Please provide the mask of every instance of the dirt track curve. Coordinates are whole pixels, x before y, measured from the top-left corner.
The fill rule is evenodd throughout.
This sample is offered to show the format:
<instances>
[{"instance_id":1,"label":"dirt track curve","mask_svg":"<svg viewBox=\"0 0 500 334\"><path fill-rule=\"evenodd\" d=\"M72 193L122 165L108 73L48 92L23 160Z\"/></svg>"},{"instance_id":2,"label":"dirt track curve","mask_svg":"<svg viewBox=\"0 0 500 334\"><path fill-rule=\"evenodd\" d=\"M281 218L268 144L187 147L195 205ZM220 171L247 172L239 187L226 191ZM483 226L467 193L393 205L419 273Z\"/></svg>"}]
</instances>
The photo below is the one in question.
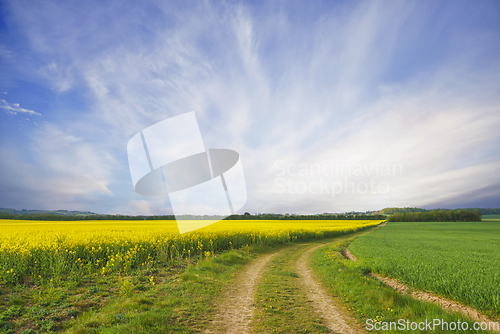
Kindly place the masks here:
<instances>
[{"instance_id":1,"label":"dirt track curve","mask_svg":"<svg viewBox=\"0 0 500 334\"><path fill-rule=\"evenodd\" d=\"M210 330L206 330L205 333L234 333L243 334L252 332L252 323L255 307L255 293L261 277L267 265L272 258L283 250L281 250L272 254L261 256L250 263L237 277L228 289ZM335 333L347 334L364 332L354 319L344 312L327 292L313 274L309 264L310 258L313 251L330 243L313 244L305 249L297 247L297 251L304 251L295 264L302 291L311 302L313 308L325 321L327 327Z\"/></svg>"}]
</instances>

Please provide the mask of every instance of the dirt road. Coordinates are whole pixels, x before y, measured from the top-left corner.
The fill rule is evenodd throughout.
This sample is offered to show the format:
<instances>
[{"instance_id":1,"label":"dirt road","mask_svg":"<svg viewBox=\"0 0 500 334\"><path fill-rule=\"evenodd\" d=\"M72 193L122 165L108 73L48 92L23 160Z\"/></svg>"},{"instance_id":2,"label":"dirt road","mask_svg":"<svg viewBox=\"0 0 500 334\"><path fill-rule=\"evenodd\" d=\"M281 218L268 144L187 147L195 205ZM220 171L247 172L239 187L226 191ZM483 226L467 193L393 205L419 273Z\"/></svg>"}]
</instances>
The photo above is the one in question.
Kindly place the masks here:
<instances>
[{"instance_id":1,"label":"dirt road","mask_svg":"<svg viewBox=\"0 0 500 334\"><path fill-rule=\"evenodd\" d=\"M299 291L305 295L310 305L323 321L326 327L335 333L361 333L365 331L343 310L338 301L328 294L312 272L309 264L311 255L313 251L332 242L326 240L318 243L311 243L304 247L304 244L296 244L274 253L261 256L254 260L243 269L228 289L223 300L219 306L219 310L213 322L212 328L204 333L254 333L252 324L255 308L255 293L258 285L262 283L262 275L264 271L269 269L270 260L277 256L286 249L301 252L300 256L294 258L294 267L298 278L296 284L300 287Z\"/></svg>"}]
</instances>

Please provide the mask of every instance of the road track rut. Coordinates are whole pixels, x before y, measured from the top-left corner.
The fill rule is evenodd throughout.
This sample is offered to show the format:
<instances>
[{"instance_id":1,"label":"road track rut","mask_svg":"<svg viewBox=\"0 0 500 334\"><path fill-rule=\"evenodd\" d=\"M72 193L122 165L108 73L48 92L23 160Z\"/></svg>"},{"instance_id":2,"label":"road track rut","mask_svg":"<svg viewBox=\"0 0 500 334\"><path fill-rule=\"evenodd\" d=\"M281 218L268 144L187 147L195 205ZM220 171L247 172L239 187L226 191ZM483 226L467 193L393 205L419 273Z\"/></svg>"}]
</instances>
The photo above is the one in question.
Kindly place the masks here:
<instances>
[{"instance_id":1,"label":"road track rut","mask_svg":"<svg viewBox=\"0 0 500 334\"><path fill-rule=\"evenodd\" d=\"M235 333L242 334L252 332L251 324L255 308L255 296L256 288L264 271L270 260L284 249L274 253L261 256L250 263L235 279L228 289L211 326L205 333ZM321 243L299 250L303 252L295 264L300 286L313 308L325 322L327 327L335 333L349 334L354 333L363 333L361 326L343 310L327 292L312 272L309 263L312 252L321 247L328 245L330 243Z\"/></svg>"},{"instance_id":2,"label":"road track rut","mask_svg":"<svg viewBox=\"0 0 500 334\"><path fill-rule=\"evenodd\" d=\"M312 305L315 310L325 321L329 329L336 333L350 334L353 333L363 333L364 331L356 322L356 320L348 315L341 307L337 306L333 298L328 293L314 275L308 263L310 259L312 252L319 248L328 245L326 244L321 244L305 250L297 262L297 271L306 294L307 298L313 302Z\"/></svg>"},{"instance_id":3,"label":"road track rut","mask_svg":"<svg viewBox=\"0 0 500 334\"><path fill-rule=\"evenodd\" d=\"M249 326L252 320L255 307L255 293L257 285L266 265L278 252L262 256L254 260L241 272L230 286L215 318L212 329L204 332L207 333L232 333L243 334L249 332Z\"/></svg>"}]
</instances>

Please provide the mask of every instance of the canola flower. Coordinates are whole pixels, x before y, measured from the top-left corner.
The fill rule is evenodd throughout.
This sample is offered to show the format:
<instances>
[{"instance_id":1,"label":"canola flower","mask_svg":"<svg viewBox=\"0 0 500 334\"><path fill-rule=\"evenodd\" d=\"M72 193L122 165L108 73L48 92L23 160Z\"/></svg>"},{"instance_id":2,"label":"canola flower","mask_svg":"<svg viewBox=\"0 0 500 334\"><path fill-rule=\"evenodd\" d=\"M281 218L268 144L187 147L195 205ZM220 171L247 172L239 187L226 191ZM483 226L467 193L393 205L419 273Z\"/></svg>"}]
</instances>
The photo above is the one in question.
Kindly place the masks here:
<instances>
[{"instance_id":1,"label":"canola flower","mask_svg":"<svg viewBox=\"0 0 500 334\"><path fill-rule=\"evenodd\" d=\"M224 220L187 234L179 234L175 221L66 221L53 221L0 220L0 283L7 284L21 283L26 279L39 279L81 274L98 274L103 275L177 261L182 258L201 256L209 257L224 250L239 248L250 245L271 245L310 239L331 237L381 223L375 220L274 220Z\"/></svg>"}]
</instances>

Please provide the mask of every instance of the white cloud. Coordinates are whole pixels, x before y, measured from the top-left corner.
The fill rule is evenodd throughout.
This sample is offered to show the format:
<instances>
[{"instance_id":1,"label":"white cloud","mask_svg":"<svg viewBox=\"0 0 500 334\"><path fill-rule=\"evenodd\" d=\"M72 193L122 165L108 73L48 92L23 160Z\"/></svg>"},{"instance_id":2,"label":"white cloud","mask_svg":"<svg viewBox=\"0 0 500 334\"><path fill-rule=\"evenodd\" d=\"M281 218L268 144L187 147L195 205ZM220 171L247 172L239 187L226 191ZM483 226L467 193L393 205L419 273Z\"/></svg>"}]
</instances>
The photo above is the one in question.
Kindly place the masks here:
<instances>
[{"instance_id":1,"label":"white cloud","mask_svg":"<svg viewBox=\"0 0 500 334\"><path fill-rule=\"evenodd\" d=\"M16 115L14 114L21 113L25 113L33 115L41 116L41 114L32 110L27 109L23 108L17 103L10 103L3 99L0 99L0 109L6 110L7 112Z\"/></svg>"},{"instance_id":2,"label":"white cloud","mask_svg":"<svg viewBox=\"0 0 500 334\"><path fill-rule=\"evenodd\" d=\"M136 14L120 7L121 13L98 25L99 18L108 17L109 9L96 5L80 16L62 5L48 5L31 12L17 4L16 18L27 26L26 31L35 49L49 59L70 59L49 63L39 71L50 78L54 89L61 92L80 84L86 85L92 98L92 109L65 124L47 125L33 135L32 154L55 175L71 174L57 182L49 177L50 185L61 193L82 196L94 192L108 197L114 184L128 184L120 189L135 212L164 212L163 200L134 197L123 155L129 138L142 129L168 117L195 110L206 145L212 148L231 148L239 151L246 173L249 195L248 210L260 212L266 211L311 212L377 209L386 206L411 205L431 205L447 196L460 195L499 181L491 170L498 167L497 130L499 126L498 62L491 63L481 70L476 67L476 48L466 48L449 54L438 64L419 63L421 70L411 71L412 62L394 65L396 59L416 50L408 45L422 37L417 34L429 22L422 18L428 10L406 2L389 8L378 2L368 2L325 13L305 26L296 26L308 17L298 18L284 11L256 14L258 10L241 5L213 6L207 1L190 10L162 3L153 9L158 20L139 22ZM331 194L275 194L274 161L281 160L295 164L324 164L332 158L351 165L398 164L403 165L403 175L376 181L390 183L391 191L385 194L344 193L332 198ZM318 182L317 178L293 177L293 182ZM355 182L370 182L370 176L364 175ZM92 17L92 24L78 24ZM54 17L62 17L62 27Z\"/></svg>"},{"instance_id":3,"label":"white cloud","mask_svg":"<svg viewBox=\"0 0 500 334\"><path fill-rule=\"evenodd\" d=\"M113 213L117 214L132 215L172 215L172 210L165 205L164 199L160 198L150 198L146 199L135 199L124 203L116 208Z\"/></svg>"},{"instance_id":4,"label":"white cloud","mask_svg":"<svg viewBox=\"0 0 500 334\"><path fill-rule=\"evenodd\" d=\"M51 62L51 63L41 67L38 72L49 81L54 90L60 93L69 90L72 86L74 81L72 71L70 67L64 67L55 63L56 62Z\"/></svg>"},{"instance_id":5,"label":"white cloud","mask_svg":"<svg viewBox=\"0 0 500 334\"><path fill-rule=\"evenodd\" d=\"M114 181L113 172L118 168L115 158L109 154L108 150L104 147L84 141L77 133L72 125L63 125L64 131L54 124L44 123L33 135L33 142L28 146L16 151L3 145L0 149L1 155L3 157L1 166L2 170L0 181L2 189L6 189L8 196L1 199L4 203L16 207L21 203L34 207L49 209L69 207L76 210L90 209L87 205L94 198L111 198L113 194L108 185ZM24 162L19 152L30 153L30 162Z\"/></svg>"},{"instance_id":6,"label":"white cloud","mask_svg":"<svg viewBox=\"0 0 500 334\"><path fill-rule=\"evenodd\" d=\"M116 160L104 146L91 141L88 132L85 139L80 136L86 132L70 124L59 126L48 123L40 127L34 135L35 140L31 147L31 151L39 166L43 166L46 170L50 171L41 182L52 189L70 195L84 195L88 193L98 193L106 195L112 195L107 185L113 180L112 171L116 166Z\"/></svg>"},{"instance_id":7,"label":"white cloud","mask_svg":"<svg viewBox=\"0 0 500 334\"><path fill-rule=\"evenodd\" d=\"M12 52L4 45L0 44L0 57L5 59L6 60L10 60L12 57Z\"/></svg>"}]
</instances>

